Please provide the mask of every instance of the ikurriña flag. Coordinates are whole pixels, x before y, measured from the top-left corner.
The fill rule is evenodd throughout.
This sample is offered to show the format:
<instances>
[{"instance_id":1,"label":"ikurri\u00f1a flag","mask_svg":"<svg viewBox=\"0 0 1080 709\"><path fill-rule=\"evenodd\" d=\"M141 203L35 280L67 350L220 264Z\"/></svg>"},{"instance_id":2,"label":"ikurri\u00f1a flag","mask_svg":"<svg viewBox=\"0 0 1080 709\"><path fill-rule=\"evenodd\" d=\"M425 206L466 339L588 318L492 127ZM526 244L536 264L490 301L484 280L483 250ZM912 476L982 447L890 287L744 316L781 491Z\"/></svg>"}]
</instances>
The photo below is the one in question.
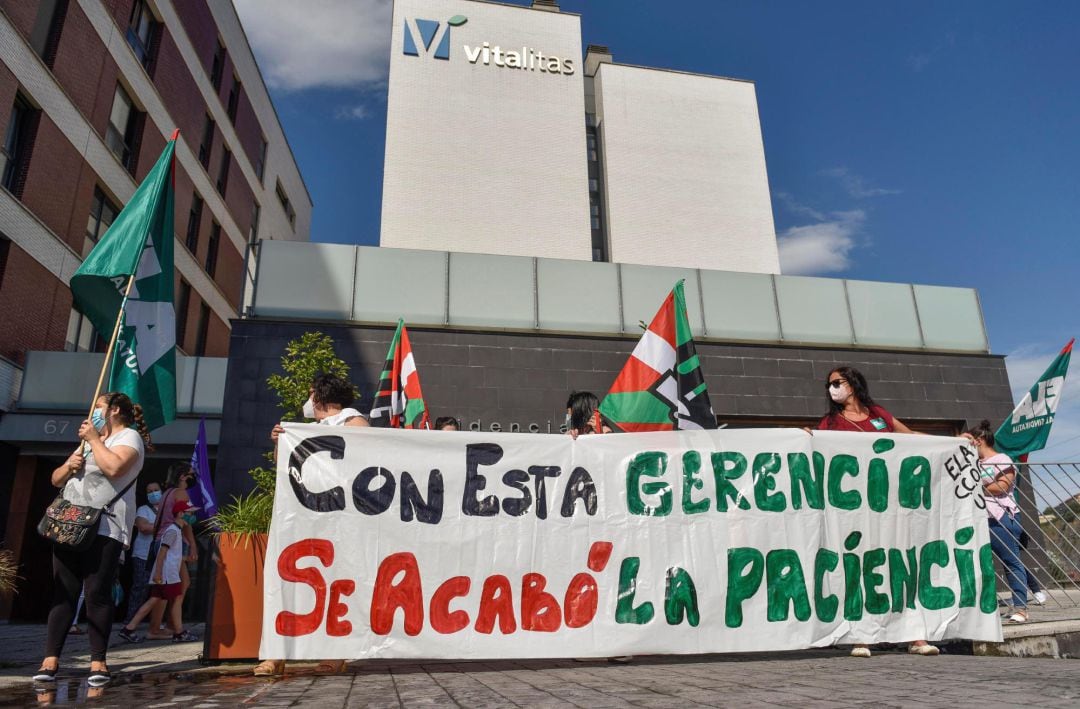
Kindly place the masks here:
<instances>
[{"instance_id":1,"label":"ikurri\u00f1a flag","mask_svg":"<svg viewBox=\"0 0 1080 709\"><path fill-rule=\"evenodd\" d=\"M1008 419L1004 421L994 435L996 450L1015 458L1040 450L1045 447L1062 393L1075 339L1070 340L1016 407Z\"/></svg>"},{"instance_id":2,"label":"ikurri\u00f1a flag","mask_svg":"<svg viewBox=\"0 0 1080 709\"><path fill-rule=\"evenodd\" d=\"M600 406L600 413L612 428L626 432L705 429L716 429L717 425L694 344L687 315L683 281L678 281L650 323Z\"/></svg>"},{"instance_id":3,"label":"ikurri\u00f1a flag","mask_svg":"<svg viewBox=\"0 0 1080 709\"><path fill-rule=\"evenodd\" d=\"M122 308L122 320L113 352L108 390L123 392L143 408L144 419L151 430L176 419L175 315L174 310L174 191L173 158L178 133L174 133L156 163L109 228L73 276L70 285L75 309L86 316L101 336L110 337ZM124 296L133 274L134 278L126 302Z\"/></svg>"},{"instance_id":4,"label":"ikurri\u00f1a flag","mask_svg":"<svg viewBox=\"0 0 1080 709\"><path fill-rule=\"evenodd\" d=\"M430 429L430 423L410 342L404 321L400 319L390 346L370 415L371 426L418 429Z\"/></svg>"}]
</instances>

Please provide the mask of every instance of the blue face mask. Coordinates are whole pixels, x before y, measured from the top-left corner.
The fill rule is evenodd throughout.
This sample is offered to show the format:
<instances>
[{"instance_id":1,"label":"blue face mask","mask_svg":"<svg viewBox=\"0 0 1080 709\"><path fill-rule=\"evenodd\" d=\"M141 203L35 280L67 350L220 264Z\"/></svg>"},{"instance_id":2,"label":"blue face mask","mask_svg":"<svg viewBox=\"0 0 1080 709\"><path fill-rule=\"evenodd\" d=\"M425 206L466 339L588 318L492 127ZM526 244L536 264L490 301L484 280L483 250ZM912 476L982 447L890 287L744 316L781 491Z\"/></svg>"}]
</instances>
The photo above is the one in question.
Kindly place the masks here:
<instances>
[{"instance_id":1,"label":"blue face mask","mask_svg":"<svg viewBox=\"0 0 1080 709\"><path fill-rule=\"evenodd\" d=\"M189 513L185 513L180 516L182 520L189 525L194 525L196 521L195 516Z\"/></svg>"},{"instance_id":2,"label":"blue face mask","mask_svg":"<svg viewBox=\"0 0 1080 709\"><path fill-rule=\"evenodd\" d=\"M147 497L148 501L152 504L157 504L161 502L162 496L162 492L158 491L147 492Z\"/></svg>"},{"instance_id":3,"label":"blue face mask","mask_svg":"<svg viewBox=\"0 0 1080 709\"><path fill-rule=\"evenodd\" d=\"M97 431L102 431L106 425L106 421L103 408L99 407L94 410L91 417L91 422Z\"/></svg>"}]
</instances>

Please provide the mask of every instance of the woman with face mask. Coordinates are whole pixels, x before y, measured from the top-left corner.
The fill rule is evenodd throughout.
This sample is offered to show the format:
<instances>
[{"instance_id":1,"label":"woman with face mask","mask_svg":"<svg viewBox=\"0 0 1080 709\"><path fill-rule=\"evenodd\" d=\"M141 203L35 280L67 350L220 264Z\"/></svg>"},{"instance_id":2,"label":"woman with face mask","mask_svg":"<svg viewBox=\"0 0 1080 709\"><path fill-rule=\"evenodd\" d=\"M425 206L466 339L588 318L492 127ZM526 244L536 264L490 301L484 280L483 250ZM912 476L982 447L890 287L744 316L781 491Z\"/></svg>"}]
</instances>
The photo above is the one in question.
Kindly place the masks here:
<instances>
[{"instance_id":1,"label":"woman with face mask","mask_svg":"<svg viewBox=\"0 0 1080 709\"><path fill-rule=\"evenodd\" d=\"M978 451L983 490L993 553L1001 561L1007 572L1007 581L1012 594L1011 603L1012 612L1007 619L1010 623L1023 623L1028 621L1027 596L1029 588L1033 591L1037 603L1045 602L1046 596L1034 574L1030 573L1021 560L1021 538L1023 531L1020 519L1020 509L1013 495L1016 482L1016 469L1011 458L994 448L994 432L988 420L983 420L979 425L962 434Z\"/></svg>"},{"instance_id":2,"label":"woman with face mask","mask_svg":"<svg viewBox=\"0 0 1080 709\"><path fill-rule=\"evenodd\" d=\"M826 430L875 433L915 433L902 422L894 417L885 409L874 402L870 395L868 385L862 373L850 366L841 366L829 372L825 385L829 409L817 426L817 430ZM939 649L923 640L915 640L909 646L908 653L927 656L939 655ZM872 656L868 645L856 645L851 652L851 656L866 658Z\"/></svg>"},{"instance_id":3,"label":"woman with face mask","mask_svg":"<svg viewBox=\"0 0 1080 709\"><path fill-rule=\"evenodd\" d=\"M332 374L320 374L313 379L309 389L309 398L302 407L302 414L307 419L313 419L315 423L328 426L350 426L365 427L370 425L366 417L358 410L352 407L357 396L355 387L345 379ZM255 676L275 676L283 674L285 670L285 661L280 659L263 659L252 669ZM334 674L343 672L347 666L345 660L325 660L320 662L315 671L319 674ZM276 447L279 436L284 430L280 422L272 429L270 438L275 445L275 460L277 455Z\"/></svg>"},{"instance_id":4,"label":"woman with face mask","mask_svg":"<svg viewBox=\"0 0 1080 709\"><path fill-rule=\"evenodd\" d=\"M48 619L45 654L40 668L33 677L35 682L50 683L55 681L63 646L74 617L76 603L81 590L85 587L91 666L88 684L97 688L112 680L105 660L114 611L112 589L121 552L129 544L136 511L134 482L141 471L146 450L151 448L148 430L142 418L141 408L123 394L114 392L101 395L90 420L83 421L77 432L83 443L51 475L52 485L63 489L63 498L74 504L105 508L115 497L108 514L102 514L96 537L88 550L75 552L56 545L53 549L53 600Z\"/></svg>"},{"instance_id":5,"label":"woman with face mask","mask_svg":"<svg viewBox=\"0 0 1080 709\"><path fill-rule=\"evenodd\" d=\"M198 640L197 636L185 630L179 636L161 631L161 625L167 612L172 627L182 627L182 607L184 597L191 583L191 579L187 564L198 561L197 545L191 525L180 525L182 540L180 571L181 594L175 599L168 599L167 603L156 606L150 614L147 639L171 639L176 642L184 642ZM191 502L187 490L196 484L195 472L188 461L171 464L166 477L165 489L158 505L159 517L153 525L155 538L159 543L165 532L175 520L174 509L178 502Z\"/></svg>"},{"instance_id":6,"label":"woman with face mask","mask_svg":"<svg viewBox=\"0 0 1080 709\"><path fill-rule=\"evenodd\" d=\"M146 485L147 504L138 507L135 520L136 537L131 546L132 583L128 596L128 607L125 623L129 622L146 599L150 575L150 570L147 564L147 558L154 536L155 524L163 493L158 482L151 482Z\"/></svg>"}]
</instances>

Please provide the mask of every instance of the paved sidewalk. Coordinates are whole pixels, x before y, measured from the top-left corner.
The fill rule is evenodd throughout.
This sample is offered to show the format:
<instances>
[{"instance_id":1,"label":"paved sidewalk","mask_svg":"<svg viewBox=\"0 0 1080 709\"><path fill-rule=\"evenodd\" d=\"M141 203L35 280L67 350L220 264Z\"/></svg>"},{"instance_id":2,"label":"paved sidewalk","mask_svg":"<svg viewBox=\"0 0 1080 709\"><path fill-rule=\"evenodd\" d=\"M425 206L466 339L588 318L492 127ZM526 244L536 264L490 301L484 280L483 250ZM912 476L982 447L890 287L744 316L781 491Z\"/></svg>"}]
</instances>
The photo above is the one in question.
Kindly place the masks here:
<instances>
[{"instance_id":1,"label":"paved sidewalk","mask_svg":"<svg viewBox=\"0 0 1080 709\"><path fill-rule=\"evenodd\" d=\"M779 654L642 657L627 665L563 660L476 662L356 662L341 676L315 676L308 670L291 668L284 679L199 674L127 676L97 691L76 680L62 680L57 687L37 693L28 686L0 691L0 705L92 703L95 707L215 709L234 706L343 708L352 707L463 707L479 709L502 707L583 707L589 709L624 707L833 707L984 706L999 709L1011 707L1080 707L1080 662L1071 660L996 658L957 655L923 658L896 651L876 653L872 659L856 659L834 649Z\"/></svg>"},{"instance_id":2,"label":"paved sidewalk","mask_svg":"<svg viewBox=\"0 0 1080 709\"><path fill-rule=\"evenodd\" d=\"M198 660L203 648L202 641L179 643L168 641L146 641L136 644L122 644L118 642L115 631L120 628L120 624L115 624L108 655L110 670L124 673L153 671L158 672L176 672L198 670L201 666ZM42 624L0 624L0 689L29 684L31 675L41 664L46 627ZM89 672L89 643L86 634L68 636L60 666L73 676L83 676ZM189 625L189 629L201 638L203 631L202 624ZM140 630L140 634L145 634L145 624Z\"/></svg>"}]
</instances>

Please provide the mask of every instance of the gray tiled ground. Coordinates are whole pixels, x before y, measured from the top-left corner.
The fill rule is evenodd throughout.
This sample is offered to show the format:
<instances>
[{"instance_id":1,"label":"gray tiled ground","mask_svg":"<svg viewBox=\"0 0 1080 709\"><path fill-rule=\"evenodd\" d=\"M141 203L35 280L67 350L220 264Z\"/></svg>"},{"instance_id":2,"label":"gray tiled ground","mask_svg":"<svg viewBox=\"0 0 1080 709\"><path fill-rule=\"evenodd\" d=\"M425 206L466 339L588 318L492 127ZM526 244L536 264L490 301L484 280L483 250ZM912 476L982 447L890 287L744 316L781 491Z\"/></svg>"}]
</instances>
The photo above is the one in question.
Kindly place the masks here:
<instances>
[{"instance_id":1,"label":"gray tiled ground","mask_svg":"<svg viewBox=\"0 0 1080 709\"><path fill-rule=\"evenodd\" d=\"M867 706L1011 706L1074 707L1080 704L1080 662L1066 660L989 658L958 655L924 658L897 652L880 652L868 660L856 660L834 650L782 654L639 658L627 665L591 662L555 661L443 663L357 663L343 676L313 676L304 668L275 681L245 676L145 676L107 688L94 700L94 706L159 707L228 707L248 704L269 707L471 707L681 707L780 706L846 707ZM87 688L75 680L37 698L61 704L87 699ZM33 701L34 692L26 687L0 695L0 703L14 704Z\"/></svg>"}]
</instances>

